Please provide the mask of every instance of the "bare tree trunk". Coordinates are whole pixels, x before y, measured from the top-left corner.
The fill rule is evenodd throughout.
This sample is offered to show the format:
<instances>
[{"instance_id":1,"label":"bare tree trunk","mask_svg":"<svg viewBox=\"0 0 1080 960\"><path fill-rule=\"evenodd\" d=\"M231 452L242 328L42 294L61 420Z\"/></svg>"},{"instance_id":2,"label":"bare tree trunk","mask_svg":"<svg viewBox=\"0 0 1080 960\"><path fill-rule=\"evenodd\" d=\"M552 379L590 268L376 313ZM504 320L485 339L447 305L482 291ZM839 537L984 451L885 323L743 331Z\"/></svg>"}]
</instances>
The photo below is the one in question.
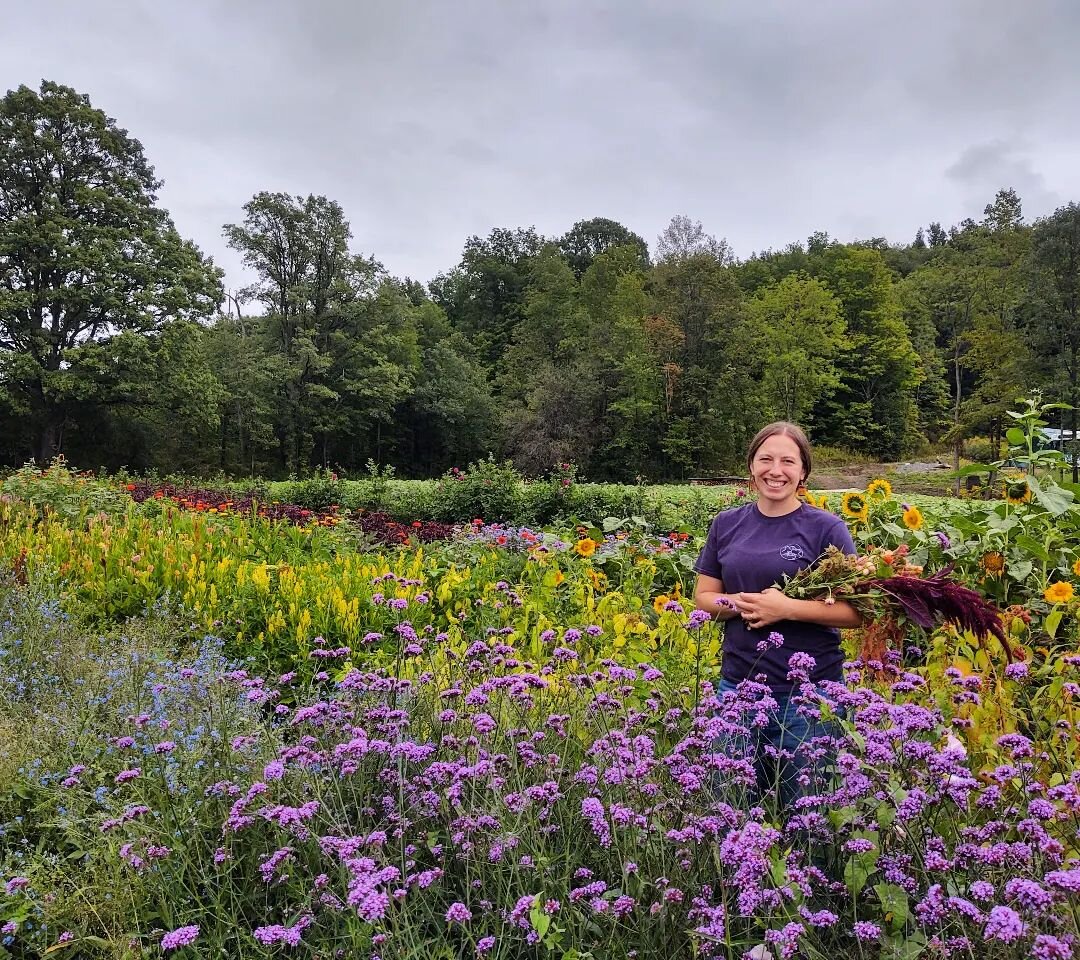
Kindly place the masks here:
<instances>
[{"instance_id":1,"label":"bare tree trunk","mask_svg":"<svg viewBox=\"0 0 1080 960\"><path fill-rule=\"evenodd\" d=\"M961 484L959 475L960 463L963 441L960 430L961 389L960 352L960 344L959 337L954 337L954 386L955 390L954 411L954 423L953 427L954 435L954 470L956 474L954 490L954 495L959 497Z\"/></svg>"},{"instance_id":2,"label":"bare tree trunk","mask_svg":"<svg viewBox=\"0 0 1080 960\"><path fill-rule=\"evenodd\" d=\"M220 416L220 439L219 462L219 467L223 472L226 471L227 449L227 414L224 407Z\"/></svg>"},{"instance_id":3,"label":"bare tree trunk","mask_svg":"<svg viewBox=\"0 0 1080 960\"><path fill-rule=\"evenodd\" d=\"M1072 455L1072 484L1080 483L1080 451L1077 447L1077 405L1080 400L1080 392L1078 392L1078 352L1074 341L1072 352L1070 375L1070 420L1071 442L1070 447Z\"/></svg>"},{"instance_id":4,"label":"bare tree trunk","mask_svg":"<svg viewBox=\"0 0 1080 960\"><path fill-rule=\"evenodd\" d=\"M47 466L61 451L61 438L60 425L53 417L46 413L44 422L38 433L38 438L34 455L35 460L39 466Z\"/></svg>"},{"instance_id":5,"label":"bare tree trunk","mask_svg":"<svg viewBox=\"0 0 1080 960\"><path fill-rule=\"evenodd\" d=\"M238 400L237 407L238 452L238 460L241 470L247 459L245 446L243 414L242 406Z\"/></svg>"}]
</instances>

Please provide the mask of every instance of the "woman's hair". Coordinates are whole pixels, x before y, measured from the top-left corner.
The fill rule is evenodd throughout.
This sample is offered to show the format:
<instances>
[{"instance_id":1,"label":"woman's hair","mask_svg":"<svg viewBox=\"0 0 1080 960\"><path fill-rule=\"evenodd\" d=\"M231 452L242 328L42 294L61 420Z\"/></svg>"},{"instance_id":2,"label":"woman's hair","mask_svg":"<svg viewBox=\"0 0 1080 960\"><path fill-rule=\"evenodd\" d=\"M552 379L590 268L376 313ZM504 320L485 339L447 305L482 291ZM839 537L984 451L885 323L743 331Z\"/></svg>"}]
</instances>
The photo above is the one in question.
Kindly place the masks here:
<instances>
[{"instance_id":1,"label":"woman's hair","mask_svg":"<svg viewBox=\"0 0 1080 960\"><path fill-rule=\"evenodd\" d=\"M752 478L753 471L752 466L755 455L762 444L772 436L780 435L790 437L798 447L804 471L803 483L809 477L812 467L812 461L810 444L806 435L800 427L793 423L785 421L778 421L769 424L762 428L753 438L748 449L746 462L748 470Z\"/></svg>"}]
</instances>

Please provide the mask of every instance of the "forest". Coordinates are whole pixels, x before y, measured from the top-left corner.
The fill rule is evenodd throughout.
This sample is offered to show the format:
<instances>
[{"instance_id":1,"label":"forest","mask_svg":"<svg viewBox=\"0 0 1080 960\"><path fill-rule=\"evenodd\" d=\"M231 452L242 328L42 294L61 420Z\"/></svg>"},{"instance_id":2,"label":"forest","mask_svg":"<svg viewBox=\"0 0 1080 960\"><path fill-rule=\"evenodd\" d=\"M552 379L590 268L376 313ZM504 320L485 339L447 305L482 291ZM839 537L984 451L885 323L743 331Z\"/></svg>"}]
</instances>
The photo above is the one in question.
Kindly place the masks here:
<instances>
[{"instance_id":1,"label":"forest","mask_svg":"<svg viewBox=\"0 0 1080 960\"><path fill-rule=\"evenodd\" d=\"M534 477L569 462L591 480L660 482L737 469L748 439L763 423L783 417L804 424L815 443L880 460L899 460L931 445L950 445L976 458L998 456L1012 403L1031 392L1076 408L1080 354L1080 206L1073 202L1029 223L1016 192L1004 184L976 219L920 227L908 243L879 238L841 240L822 233L741 259L690 215L676 215L652 244L624 224L602 217L584 218L552 238L524 225L466 238L459 261L428 281L391 276L374 255L356 249L346 211L332 197L259 192L221 230L255 278L248 288L226 291L222 271L176 228L156 197L161 185L140 142L80 92L47 80L36 90L22 86L0 99L0 463L12 466L62 455L81 468L273 477L303 476L322 466L349 476L376 464L405 477L428 477L491 455ZM1064 409L1060 426L1075 429L1075 409Z\"/></svg>"}]
</instances>

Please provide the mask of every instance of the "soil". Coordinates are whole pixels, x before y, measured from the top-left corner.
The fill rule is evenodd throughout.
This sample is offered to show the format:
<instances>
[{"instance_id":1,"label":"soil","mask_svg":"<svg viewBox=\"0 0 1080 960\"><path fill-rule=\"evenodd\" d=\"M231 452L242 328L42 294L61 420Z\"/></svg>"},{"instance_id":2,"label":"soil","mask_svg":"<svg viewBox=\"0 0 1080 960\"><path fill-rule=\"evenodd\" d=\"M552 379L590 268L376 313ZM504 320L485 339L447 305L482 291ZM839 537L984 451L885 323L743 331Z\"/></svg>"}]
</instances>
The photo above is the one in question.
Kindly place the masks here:
<instances>
[{"instance_id":1,"label":"soil","mask_svg":"<svg viewBox=\"0 0 1080 960\"><path fill-rule=\"evenodd\" d=\"M931 462L908 465L894 462L879 462L834 466L815 467L810 483L810 488L822 490L863 490L871 480L883 477L888 480L895 492L945 496L952 493L955 481L949 477L950 466L935 468ZM909 472L913 466L917 472Z\"/></svg>"}]
</instances>

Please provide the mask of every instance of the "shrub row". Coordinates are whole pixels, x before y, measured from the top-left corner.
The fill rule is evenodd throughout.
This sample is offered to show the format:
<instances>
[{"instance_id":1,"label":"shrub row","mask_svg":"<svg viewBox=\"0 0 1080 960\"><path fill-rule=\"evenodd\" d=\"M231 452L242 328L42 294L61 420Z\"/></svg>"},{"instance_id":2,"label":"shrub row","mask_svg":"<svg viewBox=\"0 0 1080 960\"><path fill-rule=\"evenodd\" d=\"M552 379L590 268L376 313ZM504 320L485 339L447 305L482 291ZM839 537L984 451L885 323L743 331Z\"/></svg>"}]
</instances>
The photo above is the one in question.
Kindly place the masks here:
<instances>
[{"instance_id":1,"label":"shrub row","mask_svg":"<svg viewBox=\"0 0 1080 960\"><path fill-rule=\"evenodd\" d=\"M437 480L400 480L373 467L365 477L347 480L325 472L309 479L276 482L266 485L265 494L272 500L294 503L316 511L337 503L342 509L380 511L401 522L428 521L465 524L476 519L515 525L599 525L605 518L614 517L646 523L659 530L704 529L718 510L734 501L738 492L732 487L636 486L579 482L572 465L560 464L546 477L529 480L511 465L488 459L470 465L465 469L453 468Z\"/></svg>"}]
</instances>

